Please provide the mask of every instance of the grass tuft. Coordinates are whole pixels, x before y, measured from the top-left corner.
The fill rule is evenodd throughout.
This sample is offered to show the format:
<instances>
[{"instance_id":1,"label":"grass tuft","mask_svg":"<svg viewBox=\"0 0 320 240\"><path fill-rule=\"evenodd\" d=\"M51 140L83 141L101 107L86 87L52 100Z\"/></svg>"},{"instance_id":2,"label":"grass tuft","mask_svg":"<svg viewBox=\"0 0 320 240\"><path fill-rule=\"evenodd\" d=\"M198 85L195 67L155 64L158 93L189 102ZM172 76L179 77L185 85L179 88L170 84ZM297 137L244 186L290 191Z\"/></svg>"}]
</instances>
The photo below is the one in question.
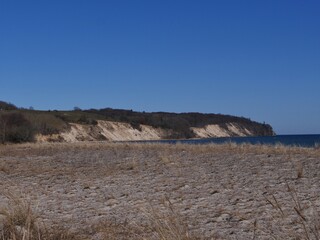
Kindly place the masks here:
<instances>
[{"instance_id":1,"label":"grass tuft","mask_svg":"<svg viewBox=\"0 0 320 240\"><path fill-rule=\"evenodd\" d=\"M143 212L148 221L151 232L153 232L155 239L166 240L188 240L195 239L195 237L192 237L189 231L187 223L183 219L179 212L175 210L173 205L171 201L166 197L164 201L165 207L166 212L154 209L156 208L151 207L151 209L147 211L144 210Z\"/></svg>"},{"instance_id":2,"label":"grass tuft","mask_svg":"<svg viewBox=\"0 0 320 240\"><path fill-rule=\"evenodd\" d=\"M277 199L272 193L272 201L266 197L266 201L277 211L281 214L281 219L272 218L273 223L270 228L265 230L259 229L263 233L269 232L269 236L273 239L305 239L309 240L313 239L318 240L320 239L320 216L314 205L310 201L307 205L302 203L302 202L298 195L297 191L291 186L287 183L287 191L290 197L291 203L288 202L287 206L280 207L278 203L279 199Z\"/></svg>"},{"instance_id":3,"label":"grass tuft","mask_svg":"<svg viewBox=\"0 0 320 240\"><path fill-rule=\"evenodd\" d=\"M299 162L298 162L296 166L297 178L299 179L303 177L304 169L303 163Z\"/></svg>"},{"instance_id":4,"label":"grass tuft","mask_svg":"<svg viewBox=\"0 0 320 240\"><path fill-rule=\"evenodd\" d=\"M35 213L31 205L31 202L27 200L23 200L15 195L10 193L5 194L8 200L8 206L0 209L0 239L3 240L72 240L81 239L80 237L70 233L63 229L51 229L42 224L39 223L39 215Z\"/></svg>"}]
</instances>

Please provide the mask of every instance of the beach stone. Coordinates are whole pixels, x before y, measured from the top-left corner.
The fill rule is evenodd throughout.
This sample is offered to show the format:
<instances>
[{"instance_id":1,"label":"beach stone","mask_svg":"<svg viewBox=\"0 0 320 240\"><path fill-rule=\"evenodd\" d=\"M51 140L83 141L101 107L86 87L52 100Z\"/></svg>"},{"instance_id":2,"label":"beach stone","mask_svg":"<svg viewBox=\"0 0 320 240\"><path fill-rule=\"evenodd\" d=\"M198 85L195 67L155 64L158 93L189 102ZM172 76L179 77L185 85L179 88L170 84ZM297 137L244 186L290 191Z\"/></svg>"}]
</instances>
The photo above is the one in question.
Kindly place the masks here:
<instances>
[{"instance_id":1,"label":"beach stone","mask_svg":"<svg viewBox=\"0 0 320 240\"><path fill-rule=\"evenodd\" d=\"M219 216L216 220L218 222L224 222L232 220L231 219L231 218L230 214L223 214Z\"/></svg>"},{"instance_id":2,"label":"beach stone","mask_svg":"<svg viewBox=\"0 0 320 240\"><path fill-rule=\"evenodd\" d=\"M161 145L139 145L85 143L85 145L80 144L57 144L40 146L34 145L26 152L19 146L0 146L0 162L4 169L9 169L6 173L0 172L0 205L5 208L10 201L6 193L10 193L32 204L34 211L40 214L39 220L50 226L62 226L80 233L88 239L100 238L104 236L100 231L100 224L111 223L117 226L138 226L143 229L154 229L149 226L155 216L164 220L173 219L187 227L191 235L204 239L254 239L270 239L271 233L281 239L304 239L304 229L299 223L300 217L295 209L299 203L301 212L310 226L316 221L320 211L320 151L300 148L285 149L268 147L253 147ZM303 167L303 177L297 178L296 162L300 162ZM151 239L152 233L144 232L148 236L131 237L126 239ZM128 230L120 228L119 232ZM170 164L163 160L170 160ZM0 227L2 218L0 214Z\"/></svg>"}]
</instances>

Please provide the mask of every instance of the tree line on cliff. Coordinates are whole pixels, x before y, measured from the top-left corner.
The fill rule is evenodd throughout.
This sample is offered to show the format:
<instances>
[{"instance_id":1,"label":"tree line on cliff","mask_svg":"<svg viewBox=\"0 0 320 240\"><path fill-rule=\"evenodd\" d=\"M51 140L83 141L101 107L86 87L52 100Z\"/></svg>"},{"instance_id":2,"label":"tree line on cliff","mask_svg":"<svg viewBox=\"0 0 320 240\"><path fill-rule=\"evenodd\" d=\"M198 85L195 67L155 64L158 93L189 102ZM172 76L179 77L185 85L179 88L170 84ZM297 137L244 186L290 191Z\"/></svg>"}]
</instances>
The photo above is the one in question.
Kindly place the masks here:
<instances>
[{"instance_id":1,"label":"tree line on cliff","mask_svg":"<svg viewBox=\"0 0 320 240\"><path fill-rule=\"evenodd\" d=\"M229 123L235 123L243 128L249 129L255 136L262 136L273 135L274 133L270 125L253 121L247 118L228 115L218 114L188 113L153 112L151 113L128 110L113 109L111 108L82 110L76 107L73 111L39 111L32 109L23 109L17 107L13 104L2 101L0 101L0 143L11 142L28 142L33 141L36 134L48 135L57 133L70 129L69 123L76 123L93 125L97 124L97 120L103 120L127 123L136 129L141 130L141 124L164 129L169 130L170 134L166 138L177 139L189 138L196 137L191 127L203 127L210 124L217 124L222 127L226 126Z\"/></svg>"}]
</instances>

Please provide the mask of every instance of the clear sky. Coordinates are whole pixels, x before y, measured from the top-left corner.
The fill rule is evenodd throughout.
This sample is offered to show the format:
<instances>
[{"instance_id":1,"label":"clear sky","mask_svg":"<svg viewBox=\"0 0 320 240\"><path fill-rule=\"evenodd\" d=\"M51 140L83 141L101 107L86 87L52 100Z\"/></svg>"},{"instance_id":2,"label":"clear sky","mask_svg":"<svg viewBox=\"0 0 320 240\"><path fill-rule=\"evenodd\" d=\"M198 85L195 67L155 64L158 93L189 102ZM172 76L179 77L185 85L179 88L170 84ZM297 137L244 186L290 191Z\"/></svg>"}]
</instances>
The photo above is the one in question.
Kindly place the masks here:
<instances>
[{"instance_id":1,"label":"clear sky","mask_svg":"<svg viewBox=\"0 0 320 240\"><path fill-rule=\"evenodd\" d=\"M76 106L84 109L106 107L150 111L221 113L247 117L257 121L270 123L278 134L311 133L320 133L320 0L314 0L251 0L157 0L37 0L0 0L0 100L9 101L20 107L32 106L36 109L72 109Z\"/></svg>"}]
</instances>

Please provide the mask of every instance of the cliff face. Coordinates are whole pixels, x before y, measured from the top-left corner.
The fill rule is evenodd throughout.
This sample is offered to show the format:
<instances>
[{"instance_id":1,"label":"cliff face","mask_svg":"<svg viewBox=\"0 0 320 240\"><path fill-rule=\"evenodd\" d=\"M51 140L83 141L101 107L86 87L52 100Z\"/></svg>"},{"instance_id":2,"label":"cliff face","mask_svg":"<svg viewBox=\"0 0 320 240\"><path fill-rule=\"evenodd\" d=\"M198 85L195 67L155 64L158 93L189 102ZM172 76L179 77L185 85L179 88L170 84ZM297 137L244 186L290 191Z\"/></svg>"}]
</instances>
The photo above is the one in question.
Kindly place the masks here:
<instances>
[{"instance_id":1,"label":"cliff face","mask_svg":"<svg viewBox=\"0 0 320 240\"><path fill-rule=\"evenodd\" d=\"M71 123L69 129L58 134L46 135L37 135L37 142L58 141L67 142L90 141L101 141L105 140L112 141L119 141L142 140L157 140L161 139L166 135L165 131L161 129L157 129L146 125L141 125L139 130L134 128L129 124L125 123L100 120L94 125Z\"/></svg>"},{"instance_id":2,"label":"cliff face","mask_svg":"<svg viewBox=\"0 0 320 240\"><path fill-rule=\"evenodd\" d=\"M158 128L146 125L140 125L139 128L134 128L131 124L118 122L100 120L94 125L70 123L70 128L67 130L57 134L47 135L37 135L36 140L39 142L58 141L65 142L92 141L100 141L105 140L109 141L154 140L166 139L172 135L172 131L168 129ZM254 127L255 126L247 126L237 123L228 123L226 124L212 124L201 127L191 127L190 129L194 134L196 138L222 137L241 136L254 136L259 135ZM265 135L273 135L272 127L269 130L266 124Z\"/></svg>"},{"instance_id":3,"label":"cliff face","mask_svg":"<svg viewBox=\"0 0 320 240\"><path fill-rule=\"evenodd\" d=\"M222 126L221 126L217 124L208 125L202 128L191 128L196 135L200 138L219 137L243 136L252 136L254 135L253 131L244 127L239 126L239 124L233 123L229 123Z\"/></svg>"},{"instance_id":4,"label":"cliff face","mask_svg":"<svg viewBox=\"0 0 320 240\"><path fill-rule=\"evenodd\" d=\"M45 111L22 109L18 108L12 104L0 101L0 143L10 142L14 143L31 142L35 140L39 142L54 141L68 142L85 141L97 141L101 140L116 141L145 140L176 139L240 136L266 136L275 135L270 125L253 121L247 118L220 114L207 114L194 112L186 113L152 112L138 112L130 110L113 109L109 108L101 109L92 109L86 110L76 109L72 111L63 111L51 110Z\"/></svg>"}]
</instances>

